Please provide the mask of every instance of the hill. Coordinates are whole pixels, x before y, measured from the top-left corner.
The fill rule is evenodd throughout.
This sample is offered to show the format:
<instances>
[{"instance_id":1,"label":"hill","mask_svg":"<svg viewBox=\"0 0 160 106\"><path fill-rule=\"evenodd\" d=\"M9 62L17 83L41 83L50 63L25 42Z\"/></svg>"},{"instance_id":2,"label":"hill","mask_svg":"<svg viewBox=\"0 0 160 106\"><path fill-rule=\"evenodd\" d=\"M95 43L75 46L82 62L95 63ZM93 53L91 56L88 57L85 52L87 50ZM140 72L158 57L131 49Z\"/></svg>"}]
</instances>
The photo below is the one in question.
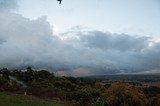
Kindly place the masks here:
<instances>
[{"instance_id":1,"label":"hill","mask_svg":"<svg viewBox=\"0 0 160 106\"><path fill-rule=\"evenodd\" d=\"M47 100L36 98L37 97L28 96L13 94L4 92L0 92L0 106L65 106L65 105L64 103L52 100Z\"/></svg>"}]
</instances>

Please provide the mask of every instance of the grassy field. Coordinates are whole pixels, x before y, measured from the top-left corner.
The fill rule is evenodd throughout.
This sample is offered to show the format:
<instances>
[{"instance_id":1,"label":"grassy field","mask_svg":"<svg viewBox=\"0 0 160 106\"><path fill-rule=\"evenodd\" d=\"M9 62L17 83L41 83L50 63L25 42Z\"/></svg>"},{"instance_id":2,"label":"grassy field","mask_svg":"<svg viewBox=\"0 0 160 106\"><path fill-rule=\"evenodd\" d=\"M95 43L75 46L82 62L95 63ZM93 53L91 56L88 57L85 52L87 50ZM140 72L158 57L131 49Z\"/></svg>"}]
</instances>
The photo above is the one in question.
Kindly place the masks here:
<instances>
[{"instance_id":1,"label":"grassy field","mask_svg":"<svg viewBox=\"0 0 160 106\"><path fill-rule=\"evenodd\" d=\"M45 100L33 97L20 95L17 95L4 92L0 92L0 106L66 106L64 103L52 100Z\"/></svg>"}]
</instances>

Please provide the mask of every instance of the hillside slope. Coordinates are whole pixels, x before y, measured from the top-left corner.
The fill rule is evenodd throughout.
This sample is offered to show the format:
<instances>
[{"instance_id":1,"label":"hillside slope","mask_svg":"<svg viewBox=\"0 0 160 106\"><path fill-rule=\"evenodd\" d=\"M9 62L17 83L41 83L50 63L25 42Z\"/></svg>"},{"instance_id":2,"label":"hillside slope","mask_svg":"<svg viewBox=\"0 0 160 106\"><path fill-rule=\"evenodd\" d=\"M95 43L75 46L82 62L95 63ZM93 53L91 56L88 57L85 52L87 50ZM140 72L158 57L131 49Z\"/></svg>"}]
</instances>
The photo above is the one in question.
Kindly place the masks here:
<instances>
[{"instance_id":1,"label":"hillside slope","mask_svg":"<svg viewBox=\"0 0 160 106\"><path fill-rule=\"evenodd\" d=\"M49 100L44 100L37 98L28 96L18 95L11 94L4 92L0 92L0 106L66 106L62 103L57 101Z\"/></svg>"}]
</instances>

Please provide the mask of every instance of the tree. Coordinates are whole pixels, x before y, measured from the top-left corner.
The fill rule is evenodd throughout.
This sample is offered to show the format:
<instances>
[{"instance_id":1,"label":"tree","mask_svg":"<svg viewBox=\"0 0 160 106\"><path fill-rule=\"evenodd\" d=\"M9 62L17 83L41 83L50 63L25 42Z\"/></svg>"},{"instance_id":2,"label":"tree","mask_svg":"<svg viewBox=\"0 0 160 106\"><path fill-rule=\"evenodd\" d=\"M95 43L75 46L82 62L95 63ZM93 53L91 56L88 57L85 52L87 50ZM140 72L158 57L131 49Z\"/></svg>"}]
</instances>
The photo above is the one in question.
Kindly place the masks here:
<instances>
[{"instance_id":1,"label":"tree","mask_svg":"<svg viewBox=\"0 0 160 106\"><path fill-rule=\"evenodd\" d=\"M87 105L87 106L92 103L96 101L100 94L100 90L98 89L87 86L83 87L82 87L77 90L75 94L74 99L80 103L82 105Z\"/></svg>"},{"instance_id":2,"label":"tree","mask_svg":"<svg viewBox=\"0 0 160 106\"><path fill-rule=\"evenodd\" d=\"M28 65L27 70L28 72L32 72L33 71L31 67L29 66Z\"/></svg>"},{"instance_id":3,"label":"tree","mask_svg":"<svg viewBox=\"0 0 160 106\"><path fill-rule=\"evenodd\" d=\"M101 96L103 100L104 101L110 106L125 106L123 105L130 106L142 106L146 105L146 99L145 95L142 94L141 91L134 87L127 84L121 83L116 83L112 84L110 88L106 89L105 90L103 94Z\"/></svg>"},{"instance_id":4,"label":"tree","mask_svg":"<svg viewBox=\"0 0 160 106\"><path fill-rule=\"evenodd\" d=\"M50 83L52 82L46 79L42 80L44 81L35 80L36 79L29 81L28 84L28 92L36 96L45 97L53 97L54 93L54 87L52 83Z\"/></svg>"},{"instance_id":5,"label":"tree","mask_svg":"<svg viewBox=\"0 0 160 106\"><path fill-rule=\"evenodd\" d=\"M9 81L4 78L5 77L0 77L0 90L5 90L9 88Z\"/></svg>"},{"instance_id":6,"label":"tree","mask_svg":"<svg viewBox=\"0 0 160 106\"><path fill-rule=\"evenodd\" d=\"M34 79L35 77L35 75L36 71L32 70L32 68L31 67L27 67L27 71L22 73L22 81L26 82L26 83Z\"/></svg>"},{"instance_id":7,"label":"tree","mask_svg":"<svg viewBox=\"0 0 160 106\"><path fill-rule=\"evenodd\" d=\"M41 80L45 79L52 80L53 81L55 76L53 76L55 75L45 70L40 70L42 71L37 71L35 74L35 79L37 80Z\"/></svg>"},{"instance_id":8,"label":"tree","mask_svg":"<svg viewBox=\"0 0 160 106\"><path fill-rule=\"evenodd\" d=\"M0 70L1 73L3 78L4 78L9 81L10 79L9 80L10 71L6 68L4 68Z\"/></svg>"},{"instance_id":9,"label":"tree","mask_svg":"<svg viewBox=\"0 0 160 106\"><path fill-rule=\"evenodd\" d=\"M150 98L148 102L148 106L160 106L160 95L157 95L157 96Z\"/></svg>"}]
</instances>

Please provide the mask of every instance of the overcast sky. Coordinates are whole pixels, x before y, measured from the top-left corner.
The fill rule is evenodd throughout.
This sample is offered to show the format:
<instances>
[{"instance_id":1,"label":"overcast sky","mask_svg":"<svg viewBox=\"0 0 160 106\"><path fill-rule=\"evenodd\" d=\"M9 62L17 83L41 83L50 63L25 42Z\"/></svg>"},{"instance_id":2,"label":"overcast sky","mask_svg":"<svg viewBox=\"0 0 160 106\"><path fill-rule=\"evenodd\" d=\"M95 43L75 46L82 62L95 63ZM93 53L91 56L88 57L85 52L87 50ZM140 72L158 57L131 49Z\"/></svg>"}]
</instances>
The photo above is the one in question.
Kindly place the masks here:
<instances>
[{"instance_id":1,"label":"overcast sky","mask_svg":"<svg viewBox=\"0 0 160 106\"><path fill-rule=\"evenodd\" d=\"M122 33L133 34L153 36L160 36L160 30L159 32L160 26L160 1L158 0L62 0L62 4L60 6L56 0L19 0L19 8L18 12L26 17L33 19L34 19L41 16L47 16L50 23L55 25L58 27L59 31L63 31L68 29L74 26L80 25L80 26L92 28L97 30L113 32L114 33Z\"/></svg>"},{"instance_id":2,"label":"overcast sky","mask_svg":"<svg viewBox=\"0 0 160 106\"><path fill-rule=\"evenodd\" d=\"M7 67L11 69L19 68L22 69L31 66L35 68L45 68L56 73L58 75L65 75L80 76L109 74L136 73L160 73L160 7L160 0L63 0L60 5L57 0L0 0L0 68Z\"/></svg>"}]
</instances>

